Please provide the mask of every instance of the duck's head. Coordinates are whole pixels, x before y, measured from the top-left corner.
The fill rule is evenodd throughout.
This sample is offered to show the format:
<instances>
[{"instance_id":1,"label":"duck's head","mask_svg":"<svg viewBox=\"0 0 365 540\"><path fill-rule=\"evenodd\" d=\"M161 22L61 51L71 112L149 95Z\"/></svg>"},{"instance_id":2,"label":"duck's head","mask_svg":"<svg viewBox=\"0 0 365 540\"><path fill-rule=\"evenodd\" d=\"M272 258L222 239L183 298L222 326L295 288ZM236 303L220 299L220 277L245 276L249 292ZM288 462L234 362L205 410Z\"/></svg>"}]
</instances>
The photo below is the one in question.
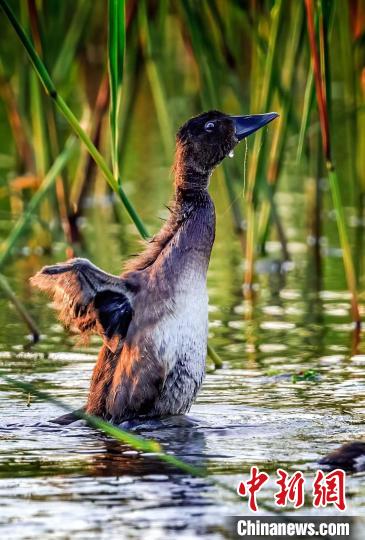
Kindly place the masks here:
<instances>
[{"instance_id":1,"label":"duck's head","mask_svg":"<svg viewBox=\"0 0 365 540\"><path fill-rule=\"evenodd\" d=\"M176 153L175 170L176 184L198 189L200 183L202 189L207 186L211 172L223 159L231 154L238 143L245 138L270 122L279 115L274 112L263 114L239 116L232 116L213 110L189 119L179 130L176 139Z\"/></svg>"}]
</instances>

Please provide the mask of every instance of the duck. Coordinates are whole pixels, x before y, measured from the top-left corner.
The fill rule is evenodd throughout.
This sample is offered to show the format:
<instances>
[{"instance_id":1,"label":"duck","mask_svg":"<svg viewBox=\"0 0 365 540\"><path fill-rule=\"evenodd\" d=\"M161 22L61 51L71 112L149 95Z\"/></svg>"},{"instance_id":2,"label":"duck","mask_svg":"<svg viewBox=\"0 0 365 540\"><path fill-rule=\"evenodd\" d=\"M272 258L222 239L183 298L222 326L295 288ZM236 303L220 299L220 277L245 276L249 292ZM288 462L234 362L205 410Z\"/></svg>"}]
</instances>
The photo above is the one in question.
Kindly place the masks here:
<instances>
[{"instance_id":1,"label":"duck","mask_svg":"<svg viewBox=\"0 0 365 540\"><path fill-rule=\"evenodd\" d=\"M319 460L319 463L323 468L331 470L337 469L341 469L347 472L365 472L365 441L363 440L354 441L348 442L337 448Z\"/></svg>"},{"instance_id":2,"label":"duck","mask_svg":"<svg viewBox=\"0 0 365 540\"><path fill-rule=\"evenodd\" d=\"M208 309L207 272L215 236L215 207L208 191L212 171L228 156L232 156L238 143L276 118L278 114L274 112L259 114L235 116L212 110L189 119L177 132L175 159L173 168L174 193L169 216L159 232L147 243L141 253L128 261L121 276L117 276L104 272L85 258L76 258L43 268L31 278L31 284L49 294L61 322L67 327L75 329L84 337L96 332L103 341L91 379L85 412L102 418L115 424L141 419L158 418L184 414L188 412L202 384L205 372L208 330ZM59 423L69 423L78 417L71 414L61 418Z\"/></svg>"}]
</instances>

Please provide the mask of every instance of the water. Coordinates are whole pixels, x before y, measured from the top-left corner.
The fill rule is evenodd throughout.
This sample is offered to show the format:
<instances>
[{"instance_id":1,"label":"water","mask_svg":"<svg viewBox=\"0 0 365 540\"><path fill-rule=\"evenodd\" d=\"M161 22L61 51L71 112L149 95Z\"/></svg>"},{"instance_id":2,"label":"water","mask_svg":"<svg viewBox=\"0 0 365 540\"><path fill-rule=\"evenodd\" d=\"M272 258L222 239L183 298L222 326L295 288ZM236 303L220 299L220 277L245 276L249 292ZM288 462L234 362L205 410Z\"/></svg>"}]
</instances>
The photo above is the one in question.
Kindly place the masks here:
<instances>
[{"instance_id":1,"label":"water","mask_svg":"<svg viewBox=\"0 0 365 540\"><path fill-rule=\"evenodd\" d=\"M239 245L230 225L230 212L221 178L217 174L212 183L212 194L217 204L217 237L209 272L210 318L210 340L224 360L224 368L208 375L190 414L195 424L168 425L163 429L145 429L142 434L160 441L166 450L195 465L206 466L211 476L235 488L253 464L275 476L278 467L291 471L299 470L305 473L308 488L317 468L316 461L343 442L364 437L365 384L364 380L365 346L362 332L357 339L350 318L350 305L333 217L329 209L325 211L326 227L322 241L321 268L310 245L309 216L299 179L279 194L278 203L288 237L292 261L284 266L280 262L280 245L272 240L268 246L268 257L258 261L254 301L244 300L242 288L243 264ZM53 404L22 393L2 382L0 399L0 525L3 538L122 538L143 538L148 529L149 538L223 538L228 536L226 516L247 513L247 502L204 479L196 479L166 467L153 456L144 456L84 426L60 427L47 422L62 412ZM0 366L9 376L29 382L75 408L85 403L90 376L100 344L96 337L83 348L58 324L46 298L29 287L27 279L43 265L66 258L60 233L53 229L53 254L45 256L38 248L40 236L31 238L26 249L21 246L6 270L6 275L31 312L42 331L42 340L35 346L30 346L24 326L6 301L0 300ZM99 195L93 198L82 225L85 242L83 253L104 269L119 273L122 261L138 249L137 237L128 222L122 226L115 224L109 200ZM168 199L169 183L158 184L158 178L168 178L168 168L156 163L151 176L151 197L143 199L142 175L130 165L128 191L145 214L151 230L159 226L158 216L165 216L163 205ZM361 516L365 503L363 473L347 477L348 514ZM262 513L275 511L274 493L277 489L272 479L259 493L258 502ZM308 496L300 513L317 514ZM1 213L1 228L4 233L11 227L8 214ZM353 241L361 241L361 228L351 227ZM314 371L307 381L300 378L308 369ZM354 214L356 210L348 209L349 223ZM337 513L329 508L325 513Z\"/></svg>"}]
</instances>

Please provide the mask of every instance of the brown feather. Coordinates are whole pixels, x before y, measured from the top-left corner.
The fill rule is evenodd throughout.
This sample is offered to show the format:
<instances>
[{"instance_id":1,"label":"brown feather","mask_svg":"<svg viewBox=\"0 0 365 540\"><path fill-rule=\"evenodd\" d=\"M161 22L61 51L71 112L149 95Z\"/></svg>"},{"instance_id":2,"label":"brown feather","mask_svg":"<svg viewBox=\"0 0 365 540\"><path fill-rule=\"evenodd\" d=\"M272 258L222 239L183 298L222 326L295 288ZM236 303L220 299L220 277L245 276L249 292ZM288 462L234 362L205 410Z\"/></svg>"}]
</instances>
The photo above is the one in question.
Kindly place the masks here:
<instances>
[{"instance_id":1,"label":"brown feather","mask_svg":"<svg viewBox=\"0 0 365 540\"><path fill-rule=\"evenodd\" d=\"M95 307L95 299L98 294L107 291L116 293L124 297L128 294L124 283L122 279L102 271L85 259L72 259L68 262L42 268L37 274L30 279L31 284L46 292L53 300L53 307L57 310L60 321L68 328L75 328L81 333L83 338L87 338L91 333L97 333L102 336L105 342L112 351L116 351L119 341L118 336L108 335L105 328L101 323L98 311Z\"/></svg>"}]
</instances>

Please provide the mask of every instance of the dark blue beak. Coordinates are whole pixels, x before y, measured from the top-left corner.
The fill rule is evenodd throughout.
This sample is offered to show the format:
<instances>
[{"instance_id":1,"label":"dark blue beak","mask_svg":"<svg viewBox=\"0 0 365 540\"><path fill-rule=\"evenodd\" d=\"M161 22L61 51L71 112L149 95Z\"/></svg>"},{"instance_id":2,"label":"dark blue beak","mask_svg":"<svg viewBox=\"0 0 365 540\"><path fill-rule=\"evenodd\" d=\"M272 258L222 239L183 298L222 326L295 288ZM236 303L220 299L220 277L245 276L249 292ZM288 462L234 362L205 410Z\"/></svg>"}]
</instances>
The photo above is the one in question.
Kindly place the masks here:
<instances>
[{"instance_id":1,"label":"dark blue beak","mask_svg":"<svg viewBox=\"0 0 365 540\"><path fill-rule=\"evenodd\" d=\"M253 133L273 120L279 116L279 114L275 112L269 112L271 113L259 114L255 115L235 116L229 117L233 120L235 128L235 135L239 141Z\"/></svg>"}]
</instances>

